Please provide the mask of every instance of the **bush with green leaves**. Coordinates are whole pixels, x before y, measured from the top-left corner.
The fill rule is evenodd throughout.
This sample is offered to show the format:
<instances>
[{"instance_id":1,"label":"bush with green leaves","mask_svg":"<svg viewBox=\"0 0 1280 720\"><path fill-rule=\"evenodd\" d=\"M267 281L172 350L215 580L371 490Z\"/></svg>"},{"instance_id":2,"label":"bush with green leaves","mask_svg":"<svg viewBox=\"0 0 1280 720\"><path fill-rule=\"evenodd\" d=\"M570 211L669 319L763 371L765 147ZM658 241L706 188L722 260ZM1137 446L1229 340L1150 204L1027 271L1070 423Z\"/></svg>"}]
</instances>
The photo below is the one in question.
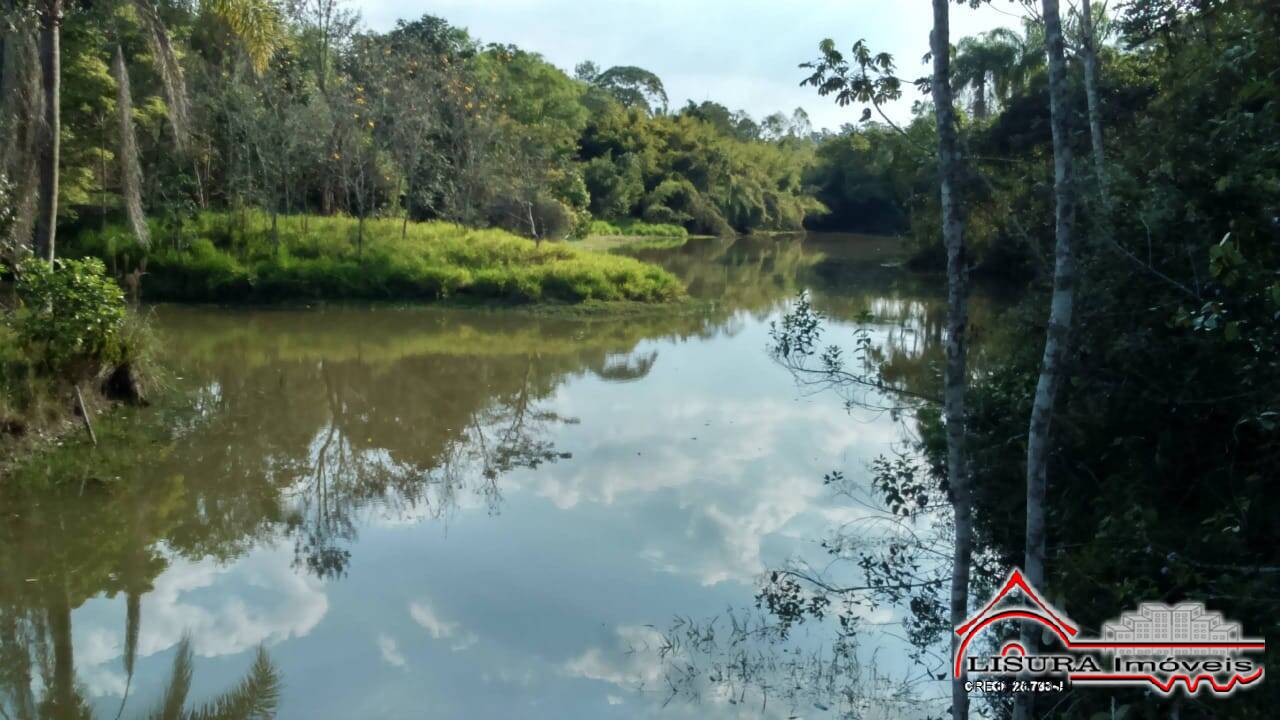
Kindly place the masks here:
<instances>
[{"instance_id":1,"label":"bush with green leaves","mask_svg":"<svg viewBox=\"0 0 1280 720\"><path fill-rule=\"evenodd\" d=\"M613 237L624 237L628 236L684 239L688 237L688 231L681 225L649 223L630 220L620 221L616 223L602 220L595 220L590 223L587 234L592 236Z\"/></svg>"},{"instance_id":2,"label":"bush with green leaves","mask_svg":"<svg viewBox=\"0 0 1280 720\"><path fill-rule=\"evenodd\" d=\"M14 320L14 328L20 341L34 357L53 370L66 369L76 364L99 365L115 362L122 354L122 336L126 315L125 298L119 286L107 273L101 260L90 258L75 260L61 259L51 262L30 258L19 264L16 288L21 307Z\"/></svg>"}]
</instances>

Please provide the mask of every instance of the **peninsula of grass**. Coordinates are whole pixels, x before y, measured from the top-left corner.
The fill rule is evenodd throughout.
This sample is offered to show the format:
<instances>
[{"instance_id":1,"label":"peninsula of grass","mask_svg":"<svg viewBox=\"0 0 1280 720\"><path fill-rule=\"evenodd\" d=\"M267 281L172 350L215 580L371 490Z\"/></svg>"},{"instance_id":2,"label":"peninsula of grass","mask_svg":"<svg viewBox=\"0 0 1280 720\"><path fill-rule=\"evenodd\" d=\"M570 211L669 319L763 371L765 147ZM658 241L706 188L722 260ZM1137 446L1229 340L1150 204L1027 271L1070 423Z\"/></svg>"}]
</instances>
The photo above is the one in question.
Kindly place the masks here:
<instances>
[{"instance_id":1,"label":"peninsula of grass","mask_svg":"<svg viewBox=\"0 0 1280 720\"><path fill-rule=\"evenodd\" d=\"M441 222L403 224L395 219L365 220L362 232L355 218L280 216L274 227L267 213L203 213L177 227L152 221L150 247L143 249L123 225L82 232L73 249L77 254L100 257L129 286L133 272L144 300L165 301L263 304L281 302L321 300L459 301L527 303L536 302L569 303L618 301L659 303L681 298L685 291L676 277L656 266L630 258L589 251L564 242L535 242L498 229L476 230Z\"/></svg>"}]
</instances>

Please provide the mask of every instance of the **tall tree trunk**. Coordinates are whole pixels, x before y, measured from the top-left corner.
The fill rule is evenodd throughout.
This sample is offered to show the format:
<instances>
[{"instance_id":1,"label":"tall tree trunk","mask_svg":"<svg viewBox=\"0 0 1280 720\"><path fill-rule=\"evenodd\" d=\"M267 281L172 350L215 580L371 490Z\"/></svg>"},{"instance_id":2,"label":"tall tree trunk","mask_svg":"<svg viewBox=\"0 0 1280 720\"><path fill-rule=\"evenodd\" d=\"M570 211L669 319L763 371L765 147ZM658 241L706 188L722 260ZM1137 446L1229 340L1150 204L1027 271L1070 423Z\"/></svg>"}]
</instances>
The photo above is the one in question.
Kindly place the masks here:
<instances>
[{"instance_id":1,"label":"tall tree trunk","mask_svg":"<svg viewBox=\"0 0 1280 720\"><path fill-rule=\"evenodd\" d=\"M44 97L43 136L41 146L40 175L40 207L36 225L35 248L37 255L51 261L55 258L58 204L60 149L60 28L62 20L62 0L44 0L40 14L40 56Z\"/></svg>"},{"instance_id":2,"label":"tall tree trunk","mask_svg":"<svg viewBox=\"0 0 1280 720\"><path fill-rule=\"evenodd\" d=\"M19 631L18 621L25 613L19 613L16 608L11 607L0 613L0 661L5 669L4 685L0 685L0 691L6 692L14 720L31 720L36 717L36 703L32 692L33 682L32 672L33 656L27 634Z\"/></svg>"},{"instance_id":3,"label":"tall tree trunk","mask_svg":"<svg viewBox=\"0 0 1280 720\"><path fill-rule=\"evenodd\" d=\"M0 95L0 128L5 134L5 142L0 144L0 169L6 172L12 184L10 200L13 215L8 236L0 239L0 246L15 259L33 249L32 241L36 236L34 229L39 207L39 172L43 150L43 109L44 97L38 33L16 32L9 35L4 45L3 91Z\"/></svg>"},{"instance_id":4,"label":"tall tree trunk","mask_svg":"<svg viewBox=\"0 0 1280 720\"><path fill-rule=\"evenodd\" d=\"M409 219L410 207L409 199L411 192L411 186L406 190L404 181L402 178L399 182L401 192L400 196L403 198L404 216L402 223L402 239L407 238L407 228Z\"/></svg>"},{"instance_id":5,"label":"tall tree trunk","mask_svg":"<svg viewBox=\"0 0 1280 720\"><path fill-rule=\"evenodd\" d=\"M1106 173L1105 151L1098 85L1099 67L1097 49L1097 39L1094 31L1091 0L1082 0L1083 44L1082 54L1094 168L1104 208L1109 209L1110 197Z\"/></svg>"},{"instance_id":6,"label":"tall tree trunk","mask_svg":"<svg viewBox=\"0 0 1280 720\"><path fill-rule=\"evenodd\" d=\"M1030 583L1044 591L1045 582L1047 468L1051 446L1051 428L1056 396L1065 376L1074 304L1075 282L1074 232L1076 197L1073 174L1073 158L1068 122L1069 111L1068 80L1062 28L1058 0L1042 0L1048 58L1052 137L1054 150L1056 245L1052 297L1041 370L1034 397L1029 426L1026 472L1027 490L1024 574ZM1023 623L1022 642L1028 653L1035 653L1040 639L1038 627L1030 623ZM1019 695L1015 704L1015 717L1026 718L1031 715L1031 695Z\"/></svg>"},{"instance_id":7,"label":"tall tree trunk","mask_svg":"<svg viewBox=\"0 0 1280 720\"><path fill-rule=\"evenodd\" d=\"M122 47L117 45L111 71L117 83L117 107L118 115L120 175L121 192L130 226L139 244L145 249L150 246L150 236L142 203L142 174L132 118L133 108L129 75Z\"/></svg>"},{"instance_id":8,"label":"tall tree trunk","mask_svg":"<svg viewBox=\"0 0 1280 720\"><path fill-rule=\"evenodd\" d=\"M939 172L944 241L947 254L948 298L946 360L944 383L944 407L948 448L947 465L954 510L955 542L950 601L950 616L953 627L959 627L967 620L972 537L972 519L969 465L965 447L965 400L967 380L967 276L963 209L959 194L962 163L958 144L950 68L949 0L933 0L934 25L931 40L933 63L932 89L939 146ZM969 700L961 678L954 678L952 689L952 719L957 720L968 718ZM957 648L958 636L953 636L953 653Z\"/></svg>"},{"instance_id":9,"label":"tall tree trunk","mask_svg":"<svg viewBox=\"0 0 1280 720\"><path fill-rule=\"evenodd\" d=\"M974 117L978 120L985 120L988 115L987 90L987 80L985 74L978 79L975 85Z\"/></svg>"},{"instance_id":10,"label":"tall tree trunk","mask_svg":"<svg viewBox=\"0 0 1280 720\"><path fill-rule=\"evenodd\" d=\"M51 589L47 614L47 620L53 643L54 656L53 680L50 694L54 702L54 710L53 717L59 720L73 718L78 705L75 689L74 653L72 639L71 608L64 577L57 583L59 587Z\"/></svg>"}]
</instances>

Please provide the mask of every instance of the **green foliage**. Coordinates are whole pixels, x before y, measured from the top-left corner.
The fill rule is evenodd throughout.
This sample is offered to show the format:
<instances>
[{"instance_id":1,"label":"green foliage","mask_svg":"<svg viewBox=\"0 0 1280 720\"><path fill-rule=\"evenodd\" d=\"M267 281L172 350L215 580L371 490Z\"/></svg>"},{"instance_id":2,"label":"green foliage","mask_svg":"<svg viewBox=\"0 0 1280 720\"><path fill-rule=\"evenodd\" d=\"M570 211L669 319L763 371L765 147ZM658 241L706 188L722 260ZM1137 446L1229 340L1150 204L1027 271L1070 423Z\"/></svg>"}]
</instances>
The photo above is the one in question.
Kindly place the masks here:
<instances>
[{"instance_id":1,"label":"green foliage","mask_svg":"<svg viewBox=\"0 0 1280 720\"><path fill-rule=\"evenodd\" d=\"M1084 624L1092 626L1151 598L1201 598L1260 637L1276 632L1274 597L1280 594L1280 578L1258 570L1280 564L1280 507L1267 482L1280 462L1280 290L1280 220L1280 81L1274 71L1280 61L1280 21L1271 3L1235 0L1201 13L1190 3L1133 3L1126 5L1130 51L1104 54L1101 89L1107 133L1107 177L1082 171L1084 245L1080 252L1079 319L1072 330L1071 375L1057 406L1048 500L1048 590ZM1040 367L1037 338L1044 332L1045 294L1036 291L1012 318L1007 332L1016 351L972 386L970 424L979 537L1004 565L1020 563L1024 540L1021 523L1025 467L1024 438L1030 399ZM996 192L976 192L977 212L993 220L994 231L1050 248L1052 208L1042 205L1049 176L1041 111L1015 98L974 143L978 154L1001 153L1005 162L984 164ZM1233 717L1269 717L1277 691L1264 688L1232 697ZM1080 693L1076 702L1082 716L1107 711L1106 698ZM1132 696L1145 716L1163 713L1154 701ZM1170 11L1160 18L1139 12L1142 6ZM1071 100L1084 116L1084 95L1076 91Z\"/></svg>"},{"instance_id":2,"label":"green foliage","mask_svg":"<svg viewBox=\"0 0 1280 720\"><path fill-rule=\"evenodd\" d=\"M657 75L645 69L633 66L616 66L597 74L593 74L589 79L591 84L608 92L626 108L639 108L650 114L665 114L669 100L663 84Z\"/></svg>"},{"instance_id":3,"label":"green foliage","mask_svg":"<svg viewBox=\"0 0 1280 720\"><path fill-rule=\"evenodd\" d=\"M615 161L610 152L605 155L591 159L583 165L583 178L590 197L590 209L593 215L609 219L629 218L646 191L639 159L633 154L626 154Z\"/></svg>"},{"instance_id":4,"label":"green foliage","mask_svg":"<svg viewBox=\"0 0 1280 720\"><path fill-rule=\"evenodd\" d=\"M3 172L0 172L0 258L6 258L10 253L10 229L14 219L14 211L12 201L12 185Z\"/></svg>"},{"instance_id":5,"label":"green foliage","mask_svg":"<svg viewBox=\"0 0 1280 720\"><path fill-rule=\"evenodd\" d=\"M270 216L252 211L244 216L212 213L201 214L185 232L190 242L162 234L158 224L153 230L158 241L146 252L135 246L120 253L112 239L121 228L87 232L79 239L78 252L106 258L122 267L131 267L145 258L147 271L142 292L153 299L226 302L267 302L310 299L421 300L464 298L525 302L543 300L573 302L589 300L659 302L675 299L684 293L678 281L664 270L635 260L583 251L563 243L536 243L500 230L471 230L443 222L409 223L406 234L397 220L366 220L362 248L355 243L360 230L358 221L350 218L305 218L281 217L273 240Z\"/></svg>"},{"instance_id":6,"label":"green foliage","mask_svg":"<svg viewBox=\"0 0 1280 720\"><path fill-rule=\"evenodd\" d=\"M1055 411L1048 473L1046 593L1085 627L1094 627L1143 602L1200 599L1261 637L1278 632L1274 599L1280 595L1280 504L1269 483L1280 463L1280 156L1280 19L1273 2L1156 0L1123 4L1124 48L1102 47L1100 90L1105 169L1093 165L1088 128L1077 125L1078 261L1075 320ZM1021 37L997 32L960 44L956 78L977 117L980 97L991 115L985 122L960 117L960 140L967 161L964 195L967 261L979 271L1018 271L1029 283L1006 276L1004 285L1024 292L997 328L975 327L964 443L972 464L977 549L973 592L1025 558L1027 423L1040 372L1049 292L1041 272L1052 266L1054 245L1053 168L1048 98L1038 64L1044 37L1029 25ZM899 133L869 125L819 147L818 196L843 210L839 197L876 199L879 208L906 208L921 255L936 262L942 253L933 146L923 111ZM908 374L906 390L927 405L915 415L925 467L880 462L872 466L873 482L891 511L909 509L921 488L947 489L945 426L929 387L937 377ZM1114 707L1127 708L1126 716L1213 717L1217 710L1118 689L1114 694L1074 692L1056 705L1073 717L1109 717ZM827 86L853 100L876 101L875 69L888 64L868 56ZM1232 697L1232 717L1261 718L1273 716L1278 692L1265 686ZM817 377L841 387L893 379L887 367L868 375L833 372L828 360L842 358L839 347L815 361ZM903 567L916 571L921 553L893 553L863 567L873 588ZM1069 113L1088 117L1081 67L1072 66ZM915 622L940 617L934 610L945 593L910 597ZM765 591L786 603L811 590L776 583ZM783 337L804 339L816 327L791 320ZM931 474L932 485L917 482L918 471Z\"/></svg>"},{"instance_id":7,"label":"green foliage","mask_svg":"<svg viewBox=\"0 0 1280 720\"><path fill-rule=\"evenodd\" d=\"M64 29L61 212L84 226L109 224L127 206L134 215L159 215L180 226L197 208L222 210L257 207L271 212L442 220L472 227L498 227L539 240L583 236L591 217L679 224L697 233L720 234L758 230L797 230L824 210L802 178L815 161L808 115L776 113L760 121L708 101L669 115L663 81L649 71L627 64L602 70L587 63L574 79L533 52L508 45L484 45L437 16L402 22L386 34L362 30L352 12L303 3L286 8L261 0L221 0L173 5L154 13L144 4L91 4L68 16ZM120 51L132 93L123 93L106 62ZM120 121L119 106L127 98L133 109L128 123ZM136 201L124 202L122 188Z\"/></svg>"},{"instance_id":8,"label":"green foliage","mask_svg":"<svg viewBox=\"0 0 1280 720\"><path fill-rule=\"evenodd\" d=\"M812 142L783 130L776 139L762 140L758 124L746 129L745 115L732 122L730 113L721 106L693 106L676 115L652 116L607 100L594 112L582 138L580 156L586 163L584 175L592 195L592 209L596 216L612 221L635 215L649 223L680 224L691 232L719 235L756 230L797 230L824 211L802 179L814 159Z\"/></svg>"},{"instance_id":9,"label":"green foliage","mask_svg":"<svg viewBox=\"0 0 1280 720\"><path fill-rule=\"evenodd\" d=\"M909 229L912 210L923 205L930 193L927 186L932 179L931 174L924 172L927 154L920 149L933 140L932 125L924 121L916 121L908 127L909 137L884 126L872 125L829 137L817 147L815 163L805 171L805 182L816 188L816 198L832 210L829 214L815 219L812 224L815 229L847 230L872 233L904 233Z\"/></svg>"},{"instance_id":10,"label":"green foliage","mask_svg":"<svg viewBox=\"0 0 1280 720\"><path fill-rule=\"evenodd\" d=\"M677 238L684 239L688 237L688 233L683 226L668 224L655 224L629 220L616 223L598 220L590 222L589 235L610 237L633 236L669 238Z\"/></svg>"},{"instance_id":11,"label":"green foliage","mask_svg":"<svg viewBox=\"0 0 1280 720\"><path fill-rule=\"evenodd\" d=\"M16 288L22 306L15 323L18 338L31 355L56 372L73 365L86 364L97 366L118 361L122 354L121 338L126 312L123 293L118 285L107 275L103 263L95 258L79 260L58 259L52 263L32 258L21 263L18 270Z\"/></svg>"},{"instance_id":12,"label":"green foliage","mask_svg":"<svg viewBox=\"0 0 1280 720\"><path fill-rule=\"evenodd\" d=\"M85 394L92 394L104 371L127 364L134 379L147 376L153 342L145 319L127 313L122 292L98 259L44 261L30 258L18 264L15 286L17 306L5 309L0 325L0 444L7 450L15 449L23 436L37 436L40 432L60 426L73 408L67 399L72 385L84 384Z\"/></svg>"}]
</instances>

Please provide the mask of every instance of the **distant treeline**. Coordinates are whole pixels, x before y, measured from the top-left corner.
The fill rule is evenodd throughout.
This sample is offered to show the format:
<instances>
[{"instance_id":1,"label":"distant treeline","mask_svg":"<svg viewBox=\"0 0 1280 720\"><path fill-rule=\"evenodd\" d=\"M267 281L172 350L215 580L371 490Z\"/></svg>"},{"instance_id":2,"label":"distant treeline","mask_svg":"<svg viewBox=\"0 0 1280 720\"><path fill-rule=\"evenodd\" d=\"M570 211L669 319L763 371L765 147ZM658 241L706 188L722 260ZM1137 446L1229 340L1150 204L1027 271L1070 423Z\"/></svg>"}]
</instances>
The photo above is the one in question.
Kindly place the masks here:
<instances>
[{"instance_id":1,"label":"distant treeline","mask_svg":"<svg viewBox=\"0 0 1280 720\"><path fill-rule=\"evenodd\" d=\"M148 216L179 222L202 210L249 206L280 214L316 213L446 220L474 227L497 226L542 239L584 232L591 219L679 224L691 232L709 234L822 227L896 230L905 227L904 205L850 177L848 139L814 134L802 109L757 120L710 101L671 109L660 78L641 68L579 65L571 76L530 52L510 45L484 44L441 18L426 16L383 33L362 29L358 16L336 0L284 4L262 0L122 1L64 5L61 44L61 169L58 210L64 227L97 223L97 215L129 216L144 243ZM8 238L21 244L31 237L39 211L40 119L45 95L40 76L40 12L21 3L6 6L0 69L0 126L7 141L0 151L0 177L8 177L14 211Z\"/></svg>"}]
</instances>

